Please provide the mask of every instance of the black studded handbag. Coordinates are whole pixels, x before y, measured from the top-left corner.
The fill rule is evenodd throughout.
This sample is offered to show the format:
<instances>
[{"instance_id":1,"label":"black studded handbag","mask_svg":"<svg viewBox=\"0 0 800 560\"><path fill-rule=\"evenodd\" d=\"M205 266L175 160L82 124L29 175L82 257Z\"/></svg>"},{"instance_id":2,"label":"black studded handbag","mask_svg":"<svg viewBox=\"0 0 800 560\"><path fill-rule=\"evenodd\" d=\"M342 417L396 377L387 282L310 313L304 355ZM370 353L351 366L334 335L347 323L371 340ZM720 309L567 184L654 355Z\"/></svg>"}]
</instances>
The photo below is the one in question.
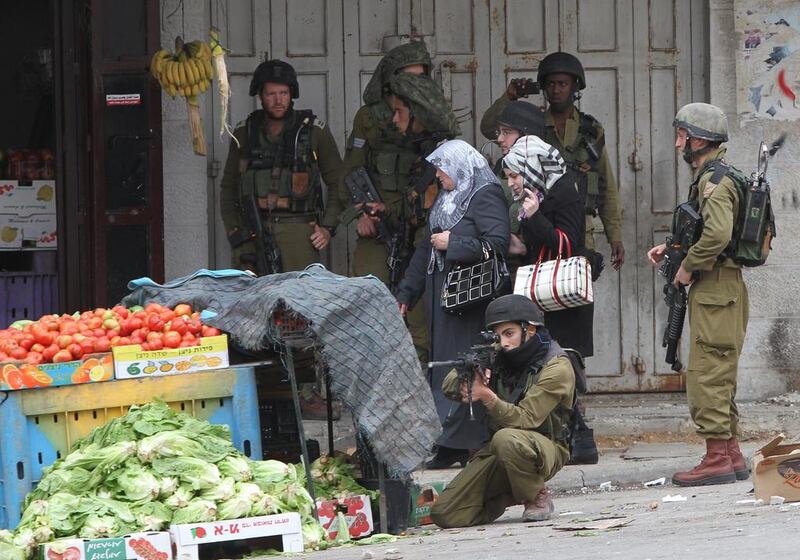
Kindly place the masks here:
<instances>
[{"instance_id":1,"label":"black studded handbag","mask_svg":"<svg viewBox=\"0 0 800 560\"><path fill-rule=\"evenodd\" d=\"M441 298L441 306L444 311L454 314L458 314L463 310L478 304L488 302L509 291L510 287L510 277L503 255L498 255L488 243L482 241L483 259L477 263L467 264L455 264L448 272L442 287Z\"/></svg>"}]
</instances>

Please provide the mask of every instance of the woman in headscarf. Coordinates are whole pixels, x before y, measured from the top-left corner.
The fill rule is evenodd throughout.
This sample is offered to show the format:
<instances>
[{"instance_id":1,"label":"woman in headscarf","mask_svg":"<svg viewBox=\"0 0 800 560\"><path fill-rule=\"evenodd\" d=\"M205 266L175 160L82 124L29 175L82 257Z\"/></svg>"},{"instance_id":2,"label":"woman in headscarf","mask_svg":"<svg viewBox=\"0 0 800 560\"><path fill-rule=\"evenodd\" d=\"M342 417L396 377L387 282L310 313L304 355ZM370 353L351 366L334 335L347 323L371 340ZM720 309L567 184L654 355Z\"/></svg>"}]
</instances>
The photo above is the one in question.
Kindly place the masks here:
<instances>
[{"instance_id":1,"label":"woman in headscarf","mask_svg":"<svg viewBox=\"0 0 800 560\"><path fill-rule=\"evenodd\" d=\"M432 361L453 360L460 353L468 350L483 327L486 303L468 307L458 315L445 312L440 305L442 286L449 271L458 263L468 264L480 262L484 257L484 243L498 255L505 257L509 242L508 208L502 188L483 156L463 140L451 140L441 145L425 159L435 167L440 191L429 215L427 235L418 243L396 296L404 313L425 297ZM483 406L479 403L472 404L476 421L469 420L469 406L448 400L443 394L441 385L450 367L429 368L429 381L444 430L437 443L436 456L426 464L428 468L447 468L457 463L464 466L471 450L481 447L489 438Z\"/></svg>"},{"instance_id":2,"label":"woman in headscarf","mask_svg":"<svg viewBox=\"0 0 800 560\"><path fill-rule=\"evenodd\" d=\"M508 183L516 198L521 199L520 217L522 237L527 249L527 264L535 264L544 248L544 260L555 258L561 249L561 257L584 254L584 196L579 192L573 172L566 165L558 150L536 136L528 135L518 139L503 160L503 164ZM587 357L593 355L593 304L559 311L545 312L545 325L551 335L562 347L576 349L582 356ZM559 245L561 231L569 242L569 247Z\"/></svg>"}]
</instances>

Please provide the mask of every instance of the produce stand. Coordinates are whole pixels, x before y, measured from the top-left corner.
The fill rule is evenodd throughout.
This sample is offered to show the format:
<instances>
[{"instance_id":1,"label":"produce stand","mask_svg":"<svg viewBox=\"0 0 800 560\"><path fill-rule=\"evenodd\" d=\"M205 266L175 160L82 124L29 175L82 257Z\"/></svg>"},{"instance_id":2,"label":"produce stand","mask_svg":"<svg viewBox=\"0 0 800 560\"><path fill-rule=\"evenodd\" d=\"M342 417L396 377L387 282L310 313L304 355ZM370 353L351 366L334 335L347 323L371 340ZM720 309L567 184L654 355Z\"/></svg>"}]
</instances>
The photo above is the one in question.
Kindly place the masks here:
<instances>
[{"instance_id":1,"label":"produce stand","mask_svg":"<svg viewBox=\"0 0 800 560\"><path fill-rule=\"evenodd\" d=\"M67 454L73 442L109 420L122 416L133 404L144 404L156 399L163 400L173 408L210 422L229 425L235 447L249 458L261 459L262 452L254 370L253 366L238 366L231 368L159 377L152 377L8 392L0 407L0 476L0 528L13 528L20 519L20 505L42 476L42 469Z\"/></svg>"}]
</instances>

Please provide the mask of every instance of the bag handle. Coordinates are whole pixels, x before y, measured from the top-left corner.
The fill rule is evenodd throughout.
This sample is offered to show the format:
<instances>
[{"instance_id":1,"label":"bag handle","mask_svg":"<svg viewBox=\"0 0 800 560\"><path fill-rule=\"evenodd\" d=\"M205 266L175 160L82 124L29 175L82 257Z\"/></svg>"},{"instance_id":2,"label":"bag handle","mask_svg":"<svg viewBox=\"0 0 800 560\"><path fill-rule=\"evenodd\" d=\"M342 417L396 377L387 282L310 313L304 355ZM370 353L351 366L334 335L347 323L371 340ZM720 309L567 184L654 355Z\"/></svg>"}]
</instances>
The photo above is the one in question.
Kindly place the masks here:
<instances>
[{"instance_id":1,"label":"bag handle","mask_svg":"<svg viewBox=\"0 0 800 560\"><path fill-rule=\"evenodd\" d=\"M556 282L561 260L562 251L566 245L567 253L567 258L571 258L572 254L572 250L571 243L567 235L557 227L555 230L559 238L559 243L558 252L555 259L550 259L556 261L553 267L553 273L551 283L552 294L555 301L564 308L568 308L559 296ZM538 274L545 253L546 247L544 244L540 250L540 254L532 274L530 292L532 302L537 302L535 295L536 278Z\"/></svg>"}]
</instances>

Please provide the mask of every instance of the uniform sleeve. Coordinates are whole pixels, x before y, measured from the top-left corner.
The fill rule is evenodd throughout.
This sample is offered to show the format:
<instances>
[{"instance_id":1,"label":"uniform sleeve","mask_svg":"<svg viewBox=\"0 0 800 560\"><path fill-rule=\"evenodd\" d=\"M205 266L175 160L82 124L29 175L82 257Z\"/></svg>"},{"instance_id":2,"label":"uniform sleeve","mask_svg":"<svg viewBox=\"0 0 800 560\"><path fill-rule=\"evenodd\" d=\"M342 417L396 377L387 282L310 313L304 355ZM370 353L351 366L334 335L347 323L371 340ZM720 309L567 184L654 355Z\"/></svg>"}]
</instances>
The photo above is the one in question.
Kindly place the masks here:
<instances>
[{"instance_id":1,"label":"uniform sleeve","mask_svg":"<svg viewBox=\"0 0 800 560\"><path fill-rule=\"evenodd\" d=\"M605 234L609 243L622 241L622 223L619 188L613 172L607 148L604 145L598 164L598 168L604 178L606 186L606 190L604 203L600 209L599 214L604 227ZM604 132L601 127L600 133L604 136Z\"/></svg>"},{"instance_id":2,"label":"uniform sleeve","mask_svg":"<svg viewBox=\"0 0 800 560\"><path fill-rule=\"evenodd\" d=\"M480 129L483 136L490 140L495 140L497 136L496 126L496 119L506 106L511 101L507 93L503 93L490 107L484 114L481 120Z\"/></svg>"},{"instance_id":3,"label":"uniform sleeve","mask_svg":"<svg viewBox=\"0 0 800 560\"><path fill-rule=\"evenodd\" d=\"M566 356L559 356L549 361L543 368L536 383L527 390L523 399L516 405L499 399L492 408L488 409L488 414L493 423L501 428L512 428L533 430L541 425L557 405L562 404L567 408L571 408L574 391L574 375L569 360Z\"/></svg>"},{"instance_id":4,"label":"uniform sleeve","mask_svg":"<svg viewBox=\"0 0 800 560\"><path fill-rule=\"evenodd\" d=\"M239 215L238 190L241 177L240 168L240 160L245 141L246 133L246 126L241 126L234 131L234 135L239 141L241 147L232 139L229 146L229 150L220 185L220 208L221 214L226 231L230 232L238 225L240 220Z\"/></svg>"},{"instance_id":5,"label":"uniform sleeve","mask_svg":"<svg viewBox=\"0 0 800 560\"><path fill-rule=\"evenodd\" d=\"M458 381L458 373L456 369L452 369L445 377L442 383L442 393L449 399L456 402L462 402L460 390L460 385Z\"/></svg>"},{"instance_id":6,"label":"uniform sleeve","mask_svg":"<svg viewBox=\"0 0 800 560\"><path fill-rule=\"evenodd\" d=\"M478 191L470 202L468 212L473 213L476 226L478 230L478 237L450 234L446 256L446 260L453 262L468 263L477 262L483 258L482 242L488 243L497 254L505 256L508 251L510 232L508 216L508 207L502 189L499 185L491 184Z\"/></svg>"},{"instance_id":7,"label":"uniform sleeve","mask_svg":"<svg viewBox=\"0 0 800 560\"><path fill-rule=\"evenodd\" d=\"M339 187L341 179L342 165L342 160L335 141L327 125L320 127L315 125L312 132L312 148L317 156L320 172L328 190L327 203L321 225L328 227L336 227L339 222L339 217L344 209L339 196Z\"/></svg>"},{"instance_id":8,"label":"uniform sleeve","mask_svg":"<svg viewBox=\"0 0 800 560\"><path fill-rule=\"evenodd\" d=\"M684 268L689 272L704 270L711 270L716 263L718 257L731 241L733 229L735 212L738 199L735 186L729 177L724 177L706 200L702 203L701 212L703 220L703 229L700 239L690 248L686 257L683 262ZM698 186L701 197L709 178L704 178L700 182Z\"/></svg>"}]
</instances>

